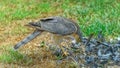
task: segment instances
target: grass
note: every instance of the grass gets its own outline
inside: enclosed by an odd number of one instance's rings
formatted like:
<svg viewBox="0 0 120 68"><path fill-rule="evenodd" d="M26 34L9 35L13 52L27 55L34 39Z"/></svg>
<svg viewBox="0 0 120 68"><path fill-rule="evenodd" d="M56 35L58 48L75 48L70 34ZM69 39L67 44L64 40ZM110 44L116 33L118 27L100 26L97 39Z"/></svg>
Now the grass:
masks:
<svg viewBox="0 0 120 68"><path fill-rule="evenodd" d="M50 15L47 14L51 14L50 16L55 15L59 15L77 19L77 20L81 27L81 29L86 37L88 35L92 32L94 32L96 35L100 29L102 29L105 35L108 36L119 36L120 32L119 30L120 24L119 25L120 19L120 7L119 0L100 0L90 1L90 2L86 0L85 1L81 0L82 1L77 1L77 0L72 2L72 0L62 1L57 0L56 3L54 0L50 2L48 1L42 0L44 1L38 1L30 0L32 1L23 0L19 1L19 0L14 1L12 0L7 0L3 1L0 1L0 9L1 7L0 14L0 20L3 26L4 24L7 25L8 23L8 21L12 21L18 20L35 18L40 17L44 17L41 15L44 15L46 17ZM61 13L57 13L56 12L61 11L62 11ZM53 14L55 13L56 13L57 14ZM9 22L11 23L13 22Z"/></svg>
<svg viewBox="0 0 120 68"><path fill-rule="evenodd" d="M0 11L2 14L0 16L2 17L1 20L3 20L3 21L7 19L8 20L19 20L27 18L34 18L39 16L42 12L47 13L45 12L50 12L51 10L50 11L51 8L49 3L47 2L45 3L41 2L43 3L32 0L31 1L23 0L19 1L19 0L14 1L12 0L4 0L6 1L1 1L0 5L1 3L1 7L0 8L3 10Z"/></svg>
<svg viewBox="0 0 120 68"><path fill-rule="evenodd" d="M29 58L22 54L17 51L13 50L10 46L9 48L7 47L0 47L4 49L4 53L3 51L2 55L0 55L0 62L7 63L16 63L16 62L20 64L24 64L22 63L27 64L28 64L32 63L32 59Z"/></svg>
<svg viewBox="0 0 120 68"><path fill-rule="evenodd" d="M44 0L30 0L32 1L24 0L0 0L0 36L0 40L1 46L7 43L2 40L10 39L6 42L9 43L15 43L12 41L17 41L12 37L20 36L23 34L29 34L27 33L31 31L28 31L25 26L24 28L24 24L28 23L28 21L32 20L36 20L44 17L60 15L60 16L64 16L68 18L72 18L72 19L77 21L78 25L79 24L84 35L84 36L88 36L92 33L95 33L97 36L97 33L101 30L102 30L106 38L112 38L120 36L120 15L120 1L118 0L73 0L68 0L64 1L60 0L54 0L50 1ZM24 60L23 59L24 55L19 53L20 52L14 52L13 50L9 49L5 53L4 50L2 54L0 57L0 62L3 62L10 63L19 61L24 62L22 61L28 62L30 61ZM4 48L6 48L5 46ZM3 50L2 48L1 50Z"/></svg>

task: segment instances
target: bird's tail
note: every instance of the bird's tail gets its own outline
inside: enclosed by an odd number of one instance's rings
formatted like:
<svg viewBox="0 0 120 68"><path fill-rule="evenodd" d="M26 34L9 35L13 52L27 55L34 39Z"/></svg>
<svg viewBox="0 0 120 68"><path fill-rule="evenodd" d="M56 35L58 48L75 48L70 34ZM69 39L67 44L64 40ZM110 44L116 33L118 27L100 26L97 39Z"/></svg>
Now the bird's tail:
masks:
<svg viewBox="0 0 120 68"><path fill-rule="evenodd" d="M34 32L29 35L21 41L14 46L14 48L15 50L24 45L36 37L42 32L38 30L35 30Z"/></svg>

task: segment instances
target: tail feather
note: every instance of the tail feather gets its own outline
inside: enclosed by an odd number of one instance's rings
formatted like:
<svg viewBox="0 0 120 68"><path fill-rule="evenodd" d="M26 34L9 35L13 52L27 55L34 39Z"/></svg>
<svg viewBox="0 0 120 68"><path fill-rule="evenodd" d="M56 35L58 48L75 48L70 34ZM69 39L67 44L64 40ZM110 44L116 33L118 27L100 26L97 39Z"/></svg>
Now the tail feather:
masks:
<svg viewBox="0 0 120 68"><path fill-rule="evenodd" d="M41 31L35 30L34 32L29 35L21 41L14 46L14 48L15 50L24 45L36 37L41 33Z"/></svg>

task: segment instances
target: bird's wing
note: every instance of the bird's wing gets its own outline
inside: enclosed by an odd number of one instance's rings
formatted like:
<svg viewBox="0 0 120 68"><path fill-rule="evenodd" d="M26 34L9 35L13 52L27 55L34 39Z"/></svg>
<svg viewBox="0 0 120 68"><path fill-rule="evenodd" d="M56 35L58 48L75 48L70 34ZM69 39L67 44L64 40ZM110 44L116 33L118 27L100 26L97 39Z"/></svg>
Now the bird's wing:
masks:
<svg viewBox="0 0 120 68"><path fill-rule="evenodd" d="M57 20L55 18L57 17L47 17L49 18L44 18L40 19L40 21L45 22L52 21L52 22Z"/></svg>
<svg viewBox="0 0 120 68"><path fill-rule="evenodd" d="M42 32L38 30L35 30L34 32L29 35L21 41L14 46L14 48L15 50L24 45L36 37Z"/></svg>
<svg viewBox="0 0 120 68"><path fill-rule="evenodd" d="M49 18L42 19L38 22L32 23L30 23L31 25L38 29L47 31L52 33L64 35L72 34L73 33L77 30L75 24L74 26L73 22L69 21L70 20L65 19L62 17L53 17Z"/></svg>
<svg viewBox="0 0 120 68"><path fill-rule="evenodd" d="M77 30L76 33L76 35L77 33L80 39L81 42L83 39L83 35L79 25L77 23L70 19L64 18L65 19L67 20L65 21L70 21L71 22L75 25Z"/></svg>
<svg viewBox="0 0 120 68"><path fill-rule="evenodd" d="M55 17L42 18L42 19L40 19L40 21L37 22L30 22L28 24L26 24L26 26L29 26L40 30L43 30L43 31L47 29L42 26L46 24L46 27L48 23L50 26L48 28L54 25L54 23L57 23L57 19L55 19ZM50 24L51 24L51 25Z"/></svg>

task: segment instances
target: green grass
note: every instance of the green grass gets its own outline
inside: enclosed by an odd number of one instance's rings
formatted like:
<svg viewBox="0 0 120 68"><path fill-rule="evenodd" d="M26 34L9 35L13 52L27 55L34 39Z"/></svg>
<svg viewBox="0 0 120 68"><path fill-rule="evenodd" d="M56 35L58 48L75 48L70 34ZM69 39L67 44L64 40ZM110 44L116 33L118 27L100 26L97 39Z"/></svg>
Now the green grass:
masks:
<svg viewBox="0 0 120 68"><path fill-rule="evenodd" d="M2 25L6 24L7 26L8 20L10 24L11 23L10 21L26 19L31 19L35 18L40 17L43 15L41 14L46 14L45 16L50 13L53 12L53 13L57 11L55 10L60 10L64 11L61 13L57 13L54 15L59 15L67 17L72 17L77 18L79 24L85 36L87 36L91 33L93 33L97 34L99 30L101 30L102 29L105 35L108 36L119 36L120 32L119 30L120 28L120 1L118 0L94 0L90 1L88 0L84 0L78 1L80 0L71 1L73 0L59 1L60 0L46 1L47 0L40 1L30 0L32 1L22 0L14 0L16 1L10 0L3 0L5 1L0 1L0 20L2 24ZM21 30L20 27L19 29Z"/></svg>
<svg viewBox="0 0 120 68"><path fill-rule="evenodd" d="M0 1L0 10L1 8L0 13L1 13L0 16L0 21L5 22L3 21L8 21L6 22L14 20L19 20L31 18L35 18L39 16L40 14L44 12L45 13L52 11L49 9L51 9L50 5L51 6L48 2L44 3L42 2L38 2L33 0L29 1L25 0L19 0L21 1L17 0L16 1L10 0L3 0L5 1Z"/></svg>
<svg viewBox="0 0 120 68"><path fill-rule="evenodd" d="M88 34L93 33L97 34L99 30L101 30L102 29L105 35L108 36L118 36L120 33L119 28L120 30L120 9L119 11L120 7L120 2L116 0L96 0L88 2L90 1L86 0L84 0L86 1L78 2L73 6L66 9L66 11L67 9L66 14L69 14L71 16L76 16L83 32L84 32L84 35L90 35Z"/></svg>
<svg viewBox="0 0 120 68"><path fill-rule="evenodd" d="M7 63L16 63L16 62L20 64L28 64L32 63L32 59L29 58L23 54L22 54L17 51L16 51L9 47L10 48L6 47L0 47L6 51L2 52L2 54L0 56L0 62Z"/></svg>

